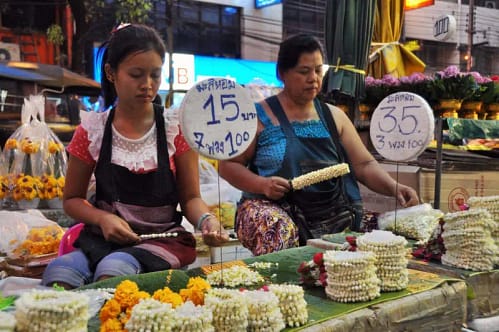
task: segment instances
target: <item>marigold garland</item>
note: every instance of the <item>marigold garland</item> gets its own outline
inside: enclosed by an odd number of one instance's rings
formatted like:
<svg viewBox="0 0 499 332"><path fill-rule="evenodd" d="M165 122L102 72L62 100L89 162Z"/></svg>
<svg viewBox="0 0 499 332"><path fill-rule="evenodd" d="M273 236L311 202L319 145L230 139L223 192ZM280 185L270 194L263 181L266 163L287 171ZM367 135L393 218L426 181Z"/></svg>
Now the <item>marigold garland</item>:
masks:
<svg viewBox="0 0 499 332"><path fill-rule="evenodd" d="M124 280L117 286L113 298L107 301L100 310L99 316L101 323L101 332L121 331L125 331L125 325L129 320L131 316L133 307L143 299L151 298L158 301L171 304L172 308L177 308L187 301L191 301L197 305L204 304L204 298L205 292L212 287L201 277L191 277L185 289L181 289L179 293L173 292L170 288L166 286L162 289L156 290L152 297L146 291L140 291L137 284L130 280ZM171 280L171 272L166 276L166 281Z"/></svg>
<svg viewBox="0 0 499 332"><path fill-rule="evenodd" d="M29 232L26 238L13 252L14 256L19 257L25 257L48 254L57 252L61 240L63 235L63 231L57 224L40 228L32 228Z"/></svg>

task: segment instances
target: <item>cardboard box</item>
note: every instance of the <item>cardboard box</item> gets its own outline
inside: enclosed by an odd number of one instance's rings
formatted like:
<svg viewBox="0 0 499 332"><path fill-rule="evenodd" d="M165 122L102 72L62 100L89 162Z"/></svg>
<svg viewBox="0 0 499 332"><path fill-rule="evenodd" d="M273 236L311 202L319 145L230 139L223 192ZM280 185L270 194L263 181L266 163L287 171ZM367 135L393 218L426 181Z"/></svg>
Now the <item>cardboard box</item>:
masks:
<svg viewBox="0 0 499 332"><path fill-rule="evenodd" d="M403 165L390 164L380 163L381 167L385 169L390 175L393 178L400 183L407 185L415 189L419 196L420 194L420 172L421 168L419 166ZM382 213L383 212L392 211L399 207L394 197L385 196L374 192L363 185L359 183L360 191L363 202L364 208L370 211Z"/></svg>
<svg viewBox="0 0 499 332"><path fill-rule="evenodd" d="M459 205L466 203L469 198L473 196L477 197L492 196L499 195L499 172L495 171L482 171L478 172L474 171L444 171L441 176L440 193L440 202L439 209L445 212L454 212L459 211ZM420 198L423 202L427 202L435 206L435 172L432 170L422 169L420 173L420 181L421 187Z"/></svg>
<svg viewBox="0 0 499 332"><path fill-rule="evenodd" d="M459 210L459 205L467 202L469 197L476 196L481 197L499 195L499 172L493 170L489 171L443 171L441 176L439 209L445 212L454 212ZM386 164L379 164L395 179L401 183L410 186L415 189L419 196L422 203L429 203L435 207L435 171L431 169L422 168L418 166ZM368 189L364 186L360 184L360 189L365 209L380 213L388 211L393 211L397 207L395 198L378 194Z"/></svg>

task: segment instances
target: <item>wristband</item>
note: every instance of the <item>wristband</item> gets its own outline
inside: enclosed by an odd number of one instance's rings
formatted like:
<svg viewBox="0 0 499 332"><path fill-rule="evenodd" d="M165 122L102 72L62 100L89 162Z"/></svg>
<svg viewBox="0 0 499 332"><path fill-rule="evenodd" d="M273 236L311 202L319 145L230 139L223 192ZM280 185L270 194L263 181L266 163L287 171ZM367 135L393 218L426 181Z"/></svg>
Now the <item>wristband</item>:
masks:
<svg viewBox="0 0 499 332"><path fill-rule="evenodd" d="M202 214L200 218L198 220L196 229L199 230L201 230L202 225L206 219L208 219L210 217L216 217L211 213L207 212L203 214Z"/></svg>

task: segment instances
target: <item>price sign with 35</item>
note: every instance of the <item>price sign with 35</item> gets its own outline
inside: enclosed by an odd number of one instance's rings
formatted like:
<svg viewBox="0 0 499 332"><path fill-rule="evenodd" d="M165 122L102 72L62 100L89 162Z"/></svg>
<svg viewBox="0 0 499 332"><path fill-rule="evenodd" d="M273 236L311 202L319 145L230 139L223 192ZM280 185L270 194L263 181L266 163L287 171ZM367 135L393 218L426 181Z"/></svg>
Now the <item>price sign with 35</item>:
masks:
<svg viewBox="0 0 499 332"><path fill-rule="evenodd" d="M433 111L424 98L416 94L407 92L398 92L385 97L380 103L372 115L370 127L370 134L371 140L378 153L388 160L397 161L404 161L413 160L422 153L434 137L434 120Z"/></svg>
<svg viewBox="0 0 499 332"><path fill-rule="evenodd" d="M180 107L180 122L182 130L188 144L202 155L212 159L223 160L233 158L243 153L250 145L256 133L257 123L256 107L245 89L233 81L223 78L211 78L199 82L186 93Z"/></svg>

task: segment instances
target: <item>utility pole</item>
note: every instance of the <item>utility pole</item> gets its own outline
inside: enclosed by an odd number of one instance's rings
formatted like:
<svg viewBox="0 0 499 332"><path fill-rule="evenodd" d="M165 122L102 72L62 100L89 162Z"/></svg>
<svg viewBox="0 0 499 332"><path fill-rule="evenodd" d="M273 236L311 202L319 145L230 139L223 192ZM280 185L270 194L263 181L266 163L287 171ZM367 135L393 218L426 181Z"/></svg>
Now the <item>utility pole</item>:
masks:
<svg viewBox="0 0 499 332"><path fill-rule="evenodd" d="M474 0L469 0L469 4L468 25L468 44L466 57L467 65L467 71L470 72L472 68L472 54L473 40L473 36L475 32L474 25Z"/></svg>
<svg viewBox="0 0 499 332"><path fill-rule="evenodd" d="M169 85L169 91L165 101L165 106L170 107L173 102L173 93L174 95L173 86L174 81L173 64L173 20L172 10L173 8L173 0L167 0L167 4L166 8L167 12L166 14L167 22L167 51L169 55L168 58L168 67L169 77L168 81Z"/></svg>

